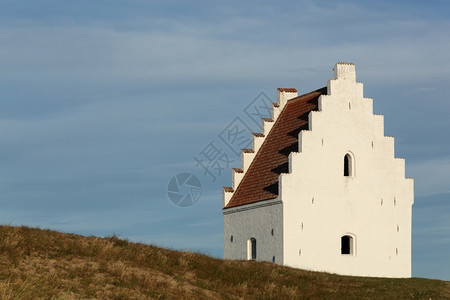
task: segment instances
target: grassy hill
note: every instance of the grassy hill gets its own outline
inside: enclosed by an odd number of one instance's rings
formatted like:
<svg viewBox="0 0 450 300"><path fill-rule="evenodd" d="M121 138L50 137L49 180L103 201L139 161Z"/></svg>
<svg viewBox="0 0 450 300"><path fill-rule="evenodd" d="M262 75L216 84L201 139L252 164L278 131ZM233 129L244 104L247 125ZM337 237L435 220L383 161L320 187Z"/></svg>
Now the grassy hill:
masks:
<svg viewBox="0 0 450 300"><path fill-rule="evenodd" d="M242 261L227 261L189 252L179 252L148 245L127 242L116 237L102 238L81 236L25 227L0 226L0 299L78 299L82 298L113 299L290 299L450 299L450 282L417 278L407 279L389 279L341 276L324 273L311 272L265 263Z"/></svg>

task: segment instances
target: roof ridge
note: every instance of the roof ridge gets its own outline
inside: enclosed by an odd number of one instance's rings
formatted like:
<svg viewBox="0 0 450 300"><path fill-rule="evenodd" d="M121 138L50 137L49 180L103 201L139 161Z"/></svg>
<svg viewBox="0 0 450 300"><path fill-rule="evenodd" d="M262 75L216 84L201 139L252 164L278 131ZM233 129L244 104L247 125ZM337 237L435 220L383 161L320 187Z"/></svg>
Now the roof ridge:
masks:
<svg viewBox="0 0 450 300"><path fill-rule="evenodd" d="M296 93L298 92L296 88L277 88L277 90L281 92Z"/></svg>
<svg viewBox="0 0 450 300"><path fill-rule="evenodd" d="M310 96L310 94L316 93L318 92L323 93L324 91L327 92L327 87L324 87L320 88L311 92L304 94L298 96L290 99L286 102L294 101L298 101L305 97Z"/></svg>

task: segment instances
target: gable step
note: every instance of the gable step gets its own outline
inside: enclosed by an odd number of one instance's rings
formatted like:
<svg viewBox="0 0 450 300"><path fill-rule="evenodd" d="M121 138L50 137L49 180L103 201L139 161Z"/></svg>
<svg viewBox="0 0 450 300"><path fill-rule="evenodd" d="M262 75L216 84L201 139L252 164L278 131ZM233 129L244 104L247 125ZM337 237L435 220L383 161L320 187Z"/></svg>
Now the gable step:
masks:
<svg viewBox="0 0 450 300"><path fill-rule="evenodd" d="M231 199L234 192L234 189L231 187L223 187L223 207L224 207L228 204Z"/></svg>
<svg viewBox="0 0 450 300"><path fill-rule="evenodd" d="M262 133L253 133L252 140L252 147L255 152L258 152L265 139L265 135Z"/></svg>
<svg viewBox="0 0 450 300"><path fill-rule="evenodd" d="M277 104L279 104L281 108L283 108L287 102L289 100L298 96L298 92L297 89L293 88L278 88L277 91Z"/></svg>
<svg viewBox="0 0 450 300"><path fill-rule="evenodd" d="M267 136L269 133L274 124L274 119L272 118L262 118L262 132L264 136Z"/></svg>
<svg viewBox="0 0 450 300"><path fill-rule="evenodd" d="M235 191L238 187L240 183L244 176L244 170L239 168L233 168L232 177L232 186Z"/></svg>
<svg viewBox="0 0 450 300"><path fill-rule="evenodd" d="M245 172L247 171L253 160L256 154L256 152L252 149L241 149L241 169Z"/></svg>

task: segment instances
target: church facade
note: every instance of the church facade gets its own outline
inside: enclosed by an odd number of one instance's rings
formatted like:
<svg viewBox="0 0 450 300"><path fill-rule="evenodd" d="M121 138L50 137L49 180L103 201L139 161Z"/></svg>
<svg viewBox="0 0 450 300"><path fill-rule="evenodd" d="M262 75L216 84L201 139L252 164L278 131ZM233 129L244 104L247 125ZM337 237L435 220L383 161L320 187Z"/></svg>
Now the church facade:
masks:
<svg viewBox="0 0 450 300"><path fill-rule="evenodd" d="M233 170L231 187L223 187L224 240L224 259L268 261L302 269L358 276L389 277L411 277L411 222L414 197L413 179L405 178L405 161L394 156L394 137L384 136L384 117L373 113L373 100L363 96L363 84L356 81L355 65L348 63L339 63L334 66L334 78L329 81L326 87L299 96L295 88L278 88L277 103L273 103L271 119L262 119L262 132L253 134L253 149L243 149L241 155L241 168Z"/></svg>

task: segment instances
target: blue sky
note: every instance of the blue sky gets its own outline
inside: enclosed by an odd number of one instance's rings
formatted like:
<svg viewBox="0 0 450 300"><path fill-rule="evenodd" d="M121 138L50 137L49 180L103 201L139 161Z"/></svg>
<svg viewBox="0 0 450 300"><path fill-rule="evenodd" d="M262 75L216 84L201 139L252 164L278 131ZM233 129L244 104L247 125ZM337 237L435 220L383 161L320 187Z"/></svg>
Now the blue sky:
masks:
<svg viewBox="0 0 450 300"><path fill-rule="evenodd" d="M365 84L365 96L374 98L374 112L385 115L385 134L396 137L396 156L406 158L407 176L415 178L415 204L413 210L413 276L450 280L450 117L450 98L448 94L450 79L450 4L446 1L296 1L189 1L121 1L117 0L41 1L0 0L0 223L35 226L88 235L106 236L114 234L132 240L180 249L196 250L219 257L223 255L222 240L221 187L231 185L231 172L225 171L213 183L196 165L194 159L212 140L235 160L231 167L239 167L239 159L220 140L219 133L238 116L254 131L259 130L244 113L245 107L262 91L275 101L276 87L294 87L303 93L325 86L332 75L332 67L337 61L355 62L357 70L357 79ZM202 196L196 206L180 209L171 204L167 197L167 183L179 172L191 172L199 178L203 187Z"/></svg>

